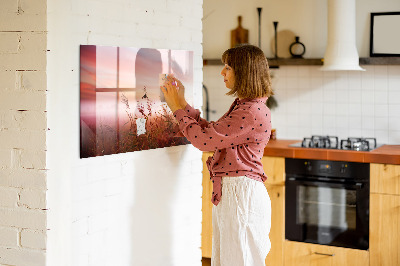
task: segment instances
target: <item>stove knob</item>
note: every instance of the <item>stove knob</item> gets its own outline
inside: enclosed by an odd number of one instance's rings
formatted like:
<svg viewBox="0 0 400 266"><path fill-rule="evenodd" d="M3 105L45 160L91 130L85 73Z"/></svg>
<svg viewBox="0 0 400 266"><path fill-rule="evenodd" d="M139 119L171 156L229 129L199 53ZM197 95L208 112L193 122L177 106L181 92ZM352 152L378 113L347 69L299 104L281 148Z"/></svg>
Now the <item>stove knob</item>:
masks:
<svg viewBox="0 0 400 266"><path fill-rule="evenodd" d="M306 170L310 172L312 169L311 163L310 162L306 162L305 164L306 166Z"/></svg>
<svg viewBox="0 0 400 266"><path fill-rule="evenodd" d="M341 174L344 174L345 173L347 168L347 164L342 164L340 171Z"/></svg>

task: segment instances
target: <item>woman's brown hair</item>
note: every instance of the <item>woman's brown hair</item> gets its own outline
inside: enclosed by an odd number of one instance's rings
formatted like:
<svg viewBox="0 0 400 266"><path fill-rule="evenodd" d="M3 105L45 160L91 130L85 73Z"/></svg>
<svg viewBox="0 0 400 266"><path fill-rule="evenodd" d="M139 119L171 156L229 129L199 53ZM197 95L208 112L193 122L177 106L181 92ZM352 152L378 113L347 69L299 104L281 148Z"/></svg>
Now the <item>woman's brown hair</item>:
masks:
<svg viewBox="0 0 400 266"><path fill-rule="evenodd" d="M252 99L262 97L268 97L274 94L271 87L271 80L269 70L268 62L262 50L255 46L251 45L241 45L234 48L231 48L225 51L222 56L222 62L233 69L235 77L235 83L234 88L229 91L226 95L233 95L240 98L250 98Z"/></svg>

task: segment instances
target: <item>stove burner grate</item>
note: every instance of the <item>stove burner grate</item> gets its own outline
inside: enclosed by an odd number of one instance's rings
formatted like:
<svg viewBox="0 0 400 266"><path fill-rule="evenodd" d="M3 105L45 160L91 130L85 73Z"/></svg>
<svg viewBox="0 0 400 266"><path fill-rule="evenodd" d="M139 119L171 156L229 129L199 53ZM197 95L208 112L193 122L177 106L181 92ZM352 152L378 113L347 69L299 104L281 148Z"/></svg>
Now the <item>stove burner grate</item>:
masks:
<svg viewBox="0 0 400 266"><path fill-rule="evenodd" d="M347 138L349 139L345 139L341 140L341 149L348 150L364 151L368 151L372 149L375 149L377 146L376 138Z"/></svg>
<svg viewBox="0 0 400 266"><path fill-rule="evenodd" d="M349 137L349 138L341 140L339 146L339 141L337 136L332 136L314 135L310 137L305 137L301 143L301 147L308 148L315 148L338 149L347 150L364 151L369 151L377 148L376 138Z"/></svg>

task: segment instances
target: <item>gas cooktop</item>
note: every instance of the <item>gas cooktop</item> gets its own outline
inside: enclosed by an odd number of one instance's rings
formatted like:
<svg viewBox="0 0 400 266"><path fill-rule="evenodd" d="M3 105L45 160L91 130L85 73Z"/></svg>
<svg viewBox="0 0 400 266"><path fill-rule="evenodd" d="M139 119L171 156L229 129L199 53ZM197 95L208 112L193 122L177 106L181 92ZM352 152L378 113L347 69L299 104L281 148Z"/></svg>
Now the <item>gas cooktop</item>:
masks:
<svg viewBox="0 0 400 266"><path fill-rule="evenodd" d="M339 141L339 138L336 136L322 136L314 135L310 137L305 137L302 142L295 143L288 146L294 147L313 148L334 149L345 150L366 151L370 151L382 145L377 145L376 138L351 137Z"/></svg>

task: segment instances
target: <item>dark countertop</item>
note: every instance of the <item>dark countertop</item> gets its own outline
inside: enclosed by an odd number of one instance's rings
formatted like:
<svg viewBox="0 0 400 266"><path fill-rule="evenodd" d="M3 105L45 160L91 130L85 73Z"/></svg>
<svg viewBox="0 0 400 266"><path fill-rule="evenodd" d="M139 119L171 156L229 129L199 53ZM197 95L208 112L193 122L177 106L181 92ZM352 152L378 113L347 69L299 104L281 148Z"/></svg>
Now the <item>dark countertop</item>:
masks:
<svg viewBox="0 0 400 266"><path fill-rule="evenodd" d="M264 156L269 156L293 158L325 160L344 161L372 163L395 164L400 164L400 145L383 145L369 152L363 151L342 150L310 148L292 147L288 145L302 141L300 140L270 140L264 151Z"/></svg>

